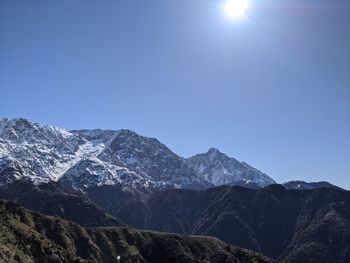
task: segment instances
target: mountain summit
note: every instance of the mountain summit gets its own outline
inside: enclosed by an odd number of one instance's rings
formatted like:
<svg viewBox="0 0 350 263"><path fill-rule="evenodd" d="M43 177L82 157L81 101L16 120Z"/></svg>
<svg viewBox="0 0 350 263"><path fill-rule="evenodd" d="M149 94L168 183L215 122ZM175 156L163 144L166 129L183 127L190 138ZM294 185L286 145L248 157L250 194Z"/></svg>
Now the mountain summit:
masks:
<svg viewBox="0 0 350 263"><path fill-rule="evenodd" d="M247 184L248 185L265 186L276 183L272 178L244 162L240 162L234 158L228 156L215 148L210 148L207 153L198 154L186 160L187 164L191 167L204 179L217 186L222 185L234 185L238 184L243 185Z"/></svg>

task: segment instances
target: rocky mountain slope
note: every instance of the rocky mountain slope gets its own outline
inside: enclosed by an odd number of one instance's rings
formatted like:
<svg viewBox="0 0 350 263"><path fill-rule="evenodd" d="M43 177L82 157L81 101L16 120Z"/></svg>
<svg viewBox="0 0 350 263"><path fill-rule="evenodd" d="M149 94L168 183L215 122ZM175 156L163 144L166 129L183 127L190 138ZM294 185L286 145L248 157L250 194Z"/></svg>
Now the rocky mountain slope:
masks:
<svg viewBox="0 0 350 263"><path fill-rule="evenodd" d="M156 139L142 136L130 130L82 130L70 131L52 126L33 123L25 119L8 119L2 118L0 122L0 184L5 184L27 176L37 183L53 181L58 181L78 189L85 189L92 186L113 185L119 186L126 190L153 190L177 188L186 189L206 189L215 185L253 183L259 186L264 186L275 182L271 178L245 163L236 160L216 151L210 150L207 154L203 154L192 157L187 160L177 155Z"/></svg>
<svg viewBox="0 0 350 263"><path fill-rule="evenodd" d="M170 262L251 262L273 262L265 257L253 252L233 247L211 237L189 236L181 236L173 234L159 233L148 231L139 231L126 227L100 228L84 228L76 224L58 218L47 216L25 209L14 203L0 201L0 261L9 263L16 262L68 263L89 262L102 262L106 263L113 262Z"/></svg>

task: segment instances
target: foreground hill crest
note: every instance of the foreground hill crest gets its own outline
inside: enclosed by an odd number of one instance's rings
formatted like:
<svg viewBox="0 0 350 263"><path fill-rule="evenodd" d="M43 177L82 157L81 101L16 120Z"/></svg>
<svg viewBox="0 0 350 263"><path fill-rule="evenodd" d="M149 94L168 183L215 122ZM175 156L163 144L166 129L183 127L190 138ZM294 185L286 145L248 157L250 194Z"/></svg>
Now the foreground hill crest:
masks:
<svg viewBox="0 0 350 263"><path fill-rule="evenodd" d="M143 136L129 130L78 130L70 131L53 126L34 123L22 118L14 119L2 118L0 122L0 183L5 184L24 177L32 178L36 182L58 181L76 188L84 188L92 186L115 185L128 189L164 189L173 188L196 189L205 189L217 185L227 184L229 185L254 183L259 186L264 186L275 183L270 177L245 163L229 157L213 148L206 153L196 155L187 159L178 156L167 147L156 139Z"/></svg>

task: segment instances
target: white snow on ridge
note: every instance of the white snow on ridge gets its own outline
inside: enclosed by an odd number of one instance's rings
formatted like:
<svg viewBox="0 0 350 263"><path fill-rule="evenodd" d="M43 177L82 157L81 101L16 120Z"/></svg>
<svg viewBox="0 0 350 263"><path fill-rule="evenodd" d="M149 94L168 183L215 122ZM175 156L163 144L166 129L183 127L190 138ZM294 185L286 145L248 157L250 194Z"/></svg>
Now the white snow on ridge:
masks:
<svg viewBox="0 0 350 263"><path fill-rule="evenodd" d="M105 149L105 145L103 143L97 144L95 147L91 142L87 142L84 144L79 146L79 148L75 153L75 155L74 155L65 162L58 162L57 166L53 168L50 172L50 176L49 176L52 180L56 181L64 175L67 171L81 160L87 158L95 158ZM61 156L65 159L66 156Z"/></svg>
<svg viewBox="0 0 350 263"><path fill-rule="evenodd" d="M4 158L8 156L18 161L25 170L30 170L34 172L38 178L45 178L57 181L70 167L74 165L82 159L96 156L102 152L105 147L103 143L95 145L64 129L55 127L50 125L44 125L31 123L23 119L1 119L0 124L0 158Z"/></svg>

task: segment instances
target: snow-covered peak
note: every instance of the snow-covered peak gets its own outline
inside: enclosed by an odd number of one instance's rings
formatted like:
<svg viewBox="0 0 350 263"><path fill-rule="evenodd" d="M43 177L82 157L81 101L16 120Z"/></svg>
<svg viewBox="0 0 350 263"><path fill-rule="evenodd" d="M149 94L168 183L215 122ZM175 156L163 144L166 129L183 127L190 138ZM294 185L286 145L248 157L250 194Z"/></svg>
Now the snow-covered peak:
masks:
<svg viewBox="0 0 350 263"><path fill-rule="evenodd" d="M10 141L14 143L30 143L35 142L39 139L41 142L52 143L59 143L64 140L72 136L73 135L64 129L55 127L50 125L43 125L36 123L34 123L22 118L9 119L4 118L0 120L0 137L1 139Z"/></svg>
<svg viewBox="0 0 350 263"><path fill-rule="evenodd" d="M226 154L222 153L222 152L215 148L211 148L206 152L208 153L204 154L203 156L204 158L204 155L205 155L205 158L207 158L210 162L214 162L214 161L219 159L222 158L228 158Z"/></svg>
<svg viewBox="0 0 350 263"><path fill-rule="evenodd" d="M170 183L178 185L179 188L205 188L210 186L210 184L198 177L196 173L187 165L183 158L177 155L167 147L156 139L143 136L129 130L120 130L111 142L110 147L111 151L136 172L146 174L154 180L163 182L166 184Z"/></svg>
<svg viewBox="0 0 350 263"><path fill-rule="evenodd" d="M67 130L49 125L43 125L31 122L25 119L19 118L17 119L2 119L0 123L0 158L11 158L20 163L25 170L29 170L37 176L42 178L56 180L67 170L82 157L94 152L98 151L99 147L95 147L90 143L79 136L69 132Z"/></svg>
<svg viewBox="0 0 350 263"><path fill-rule="evenodd" d="M215 185L233 185L238 183L241 185L243 181L249 184L255 184L260 186L264 186L275 183L275 181L265 174L244 162L240 162L234 158L228 156L215 148L210 148L207 153L199 154L189 158L186 160L187 164L191 167L204 179Z"/></svg>
<svg viewBox="0 0 350 263"><path fill-rule="evenodd" d="M222 154L217 148L211 147L213 148L210 148L207 152L207 154Z"/></svg>

